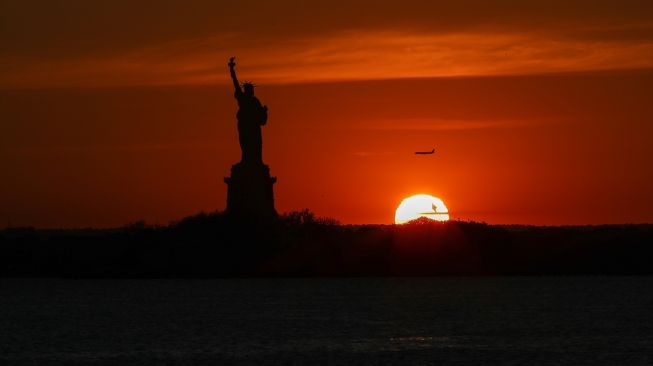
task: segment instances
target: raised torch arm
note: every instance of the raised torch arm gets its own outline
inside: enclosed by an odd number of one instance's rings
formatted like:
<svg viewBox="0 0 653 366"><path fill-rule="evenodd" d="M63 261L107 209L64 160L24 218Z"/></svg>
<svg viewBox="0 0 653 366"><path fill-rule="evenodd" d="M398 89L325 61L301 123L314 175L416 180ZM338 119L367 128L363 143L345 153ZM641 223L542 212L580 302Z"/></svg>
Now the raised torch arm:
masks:
<svg viewBox="0 0 653 366"><path fill-rule="evenodd" d="M230 73L234 86L236 94L237 93L242 93L242 88L241 90L240 84L237 78L235 70L236 63L235 62L235 57L230 57L228 65L230 69Z"/></svg>

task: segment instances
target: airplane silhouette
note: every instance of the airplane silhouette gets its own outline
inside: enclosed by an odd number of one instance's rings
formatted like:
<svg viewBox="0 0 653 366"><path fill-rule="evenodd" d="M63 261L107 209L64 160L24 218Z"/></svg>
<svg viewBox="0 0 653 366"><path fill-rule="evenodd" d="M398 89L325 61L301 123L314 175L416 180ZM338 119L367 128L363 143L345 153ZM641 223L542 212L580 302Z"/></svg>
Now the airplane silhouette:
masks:
<svg viewBox="0 0 653 366"><path fill-rule="evenodd" d="M427 155L434 154L435 150L434 148L430 151L419 151L415 152L415 154L420 155Z"/></svg>

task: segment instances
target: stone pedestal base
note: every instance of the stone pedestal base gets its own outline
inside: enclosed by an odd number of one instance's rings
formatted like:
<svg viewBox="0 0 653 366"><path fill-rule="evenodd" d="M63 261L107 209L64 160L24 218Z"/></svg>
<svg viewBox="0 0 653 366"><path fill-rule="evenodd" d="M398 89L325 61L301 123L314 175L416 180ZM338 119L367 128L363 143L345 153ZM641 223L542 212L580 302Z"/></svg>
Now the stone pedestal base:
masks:
<svg viewBox="0 0 653 366"><path fill-rule="evenodd" d="M226 213L245 218L267 218L276 217L277 213L274 207L273 185L276 181L276 177L270 177L269 168L266 164L247 164L239 163L232 166L231 171L231 177L225 177L224 181L228 185Z"/></svg>

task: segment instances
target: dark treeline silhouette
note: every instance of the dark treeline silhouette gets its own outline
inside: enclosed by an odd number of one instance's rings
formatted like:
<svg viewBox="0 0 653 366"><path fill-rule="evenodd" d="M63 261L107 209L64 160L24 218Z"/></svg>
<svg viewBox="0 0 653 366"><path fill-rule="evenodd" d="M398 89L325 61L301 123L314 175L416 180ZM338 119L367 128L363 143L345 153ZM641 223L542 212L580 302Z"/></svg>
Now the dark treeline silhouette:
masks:
<svg viewBox="0 0 653 366"><path fill-rule="evenodd" d="M498 275L653 274L653 225L619 225L550 227L489 225L482 223L453 221L441 223L423 219L404 225L341 225L332 219L318 218L307 210L283 215L274 220L242 221L220 212L196 214L166 226L148 226L142 222L115 229L39 230L31 228L10 228L0 231L0 276L11 277L234 277L299 276L385 276Z"/></svg>

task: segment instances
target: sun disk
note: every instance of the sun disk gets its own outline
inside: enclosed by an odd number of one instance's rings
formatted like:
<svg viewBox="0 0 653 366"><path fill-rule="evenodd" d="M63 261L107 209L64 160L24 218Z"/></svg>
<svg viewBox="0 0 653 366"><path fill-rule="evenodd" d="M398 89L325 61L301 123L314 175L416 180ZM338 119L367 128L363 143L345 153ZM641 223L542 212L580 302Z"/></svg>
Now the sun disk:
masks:
<svg viewBox="0 0 653 366"><path fill-rule="evenodd" d="M433 196L425 194L417 194L404 199L397 208L395 214L395 224L402 224L423 217L436 221L445 221L449 220L449 213L448 209L442 200Z"/></svg>

